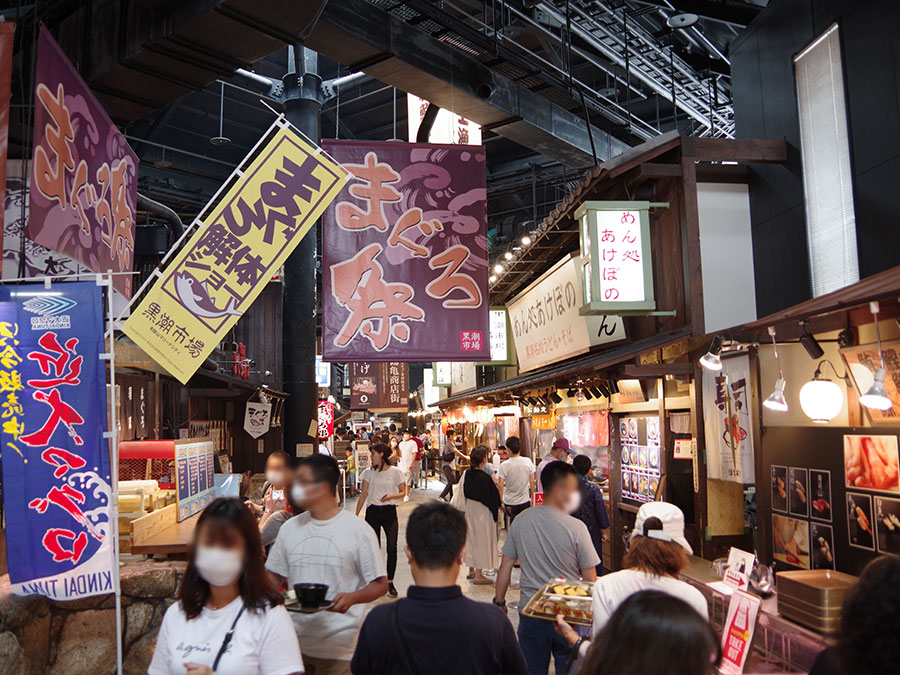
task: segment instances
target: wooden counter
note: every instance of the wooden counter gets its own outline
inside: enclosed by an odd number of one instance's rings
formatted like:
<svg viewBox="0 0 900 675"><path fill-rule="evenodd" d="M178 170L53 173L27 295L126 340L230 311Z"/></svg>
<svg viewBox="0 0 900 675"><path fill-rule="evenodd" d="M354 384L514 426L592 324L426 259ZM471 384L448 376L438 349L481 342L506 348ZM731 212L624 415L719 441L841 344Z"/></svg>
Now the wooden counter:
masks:
<svg viewBox="0 0 900 675"><path fill-rule="evenodd" d="M131 553L141 555L184 553L192 540L199 513L187 518L181 522L177 522L177 505L173 504L131 522L130 527Z"/></svg>

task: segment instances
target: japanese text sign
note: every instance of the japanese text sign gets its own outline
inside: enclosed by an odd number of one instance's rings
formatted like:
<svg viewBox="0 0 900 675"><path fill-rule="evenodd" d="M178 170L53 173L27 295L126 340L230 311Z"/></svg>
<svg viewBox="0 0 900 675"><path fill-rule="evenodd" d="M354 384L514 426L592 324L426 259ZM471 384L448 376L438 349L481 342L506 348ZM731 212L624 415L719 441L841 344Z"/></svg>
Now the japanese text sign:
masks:
<svg viewBox="0 0 900 675"><path fill-rule="evenodd" d="M618 316L582 316L579 311L583 304L582 288L578 279L578 258L568 257L562 260L508 304L509 315L520 371L527 371L586 352L593 346L625 340L625 333L623 321Z"/></svg>
<svg viewBox="0 0 900 675"><path fill-rule="evenodd" d="M334 404L327 401L319 401L317 410L318 424L318 439L324 439L330 438L334 433Z"/></svg>
<svg viewBox="0 0 900 675"><path fill-rule="evenodd" d="M753 444L751 429L753 418L753 398L750 392L750 368L749 357L745 354L720 359L723 367L720 371L703 370L703 395L705 435L708 464L708 476L715 479L743 483L753 483L755 479Z"/></svg>
<svg viewBox="0 0 900 675"><path fill-rule="evenodd" d="M645 313L655 310L649 225L649 202L600 202L591 201L583 203L575 215L580 224L580 235L582 260L581 283L587 310L593 313L608 312L626 312Z"/></svg>
<svg viewBox="0 0 900 675"><path fill-rule="evenodd" d="M473 146L330 141L322 144L355 177L325 214L323 232L323 358L330 361L487 361L490 357L488 312L485 162L483 147Z"/></svg>
<svg viewBox="0 0 900 675"><path fill-rule="evenodd" d="M188 441L180 440L175 442L175 463L176 485L177 521L179 522L199 512L212 502L215 496L214 471L214 443L210 441Z"/></svg>
<svg viewBox="0 0 900 675"><path fill-rule="evenodd" d="M269 431L271 423L272 404L255 401L251 401L246 404L245 410L244 429L252 438L259 438Z"/></svg>
<svg viewBox="0 0 900 675"><path fill-rule="evenodd" d="M761 603L760 597L741 591L735 591L730 600L727 617L722 636L722 661L720 667L720 672L726 675L741 675L752 645L752 640Z"/></svg>
<svg viewBox="0 0 900 675"><path fill-rule="evenodd" d="M350 363L350 372L351 408L359 410L407 410L409 402L408 364L403 362L387 362L385 363Z"/></svg>
<svg viewBox="0 0 900 675"><path fill-rule="evenodd" d="M38 244L71 257L95 272L125 272L114 277L114 288L131 298L134 261L135 216L137 193L138 158L47 30L42 26L39 34L35 92L34 149L30 190L30 208L26 231L27 237Z"/></svg>
<svg viewBox="0 0 900 675"><path fill-rule="evenodd" d="M236 173L236 177L212 209L200 217L201 227L173 260L124 325L124 331L139 346L180 381L186 383L215 346L256 298L348 179L347 174L326 156L278 120L264 137L263 147L250 153Z"/></svg>
<svg viewBox="0 0 900 675"><path fill-rule="evenodd" d="M51 290L37 285L6 287L0 290L0 414L8 565L13 591L18 594L42 594L58 601L112 592L115 569L113 542L118 528L110 523L110 443L102 437L107 425L105 364L99 357L104 350L101 288L94 283L56 283Z"/></svg>

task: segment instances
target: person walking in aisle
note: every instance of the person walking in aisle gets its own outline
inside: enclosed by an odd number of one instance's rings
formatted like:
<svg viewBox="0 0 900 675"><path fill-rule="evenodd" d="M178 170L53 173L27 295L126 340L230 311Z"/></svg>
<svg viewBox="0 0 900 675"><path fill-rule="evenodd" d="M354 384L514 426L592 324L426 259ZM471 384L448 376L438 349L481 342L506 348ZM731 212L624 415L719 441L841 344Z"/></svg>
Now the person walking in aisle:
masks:
<svg viewBox="0 0 900 675"><path fill-rule="evenodd" d="M489 585L493 582L484 576L484 570L494 570L498 564L497 519L501 500L499 491L493 479L483 470L487 463L488 450L486 446L480 445L473 449L470 455L470 468L463 473L460 481L464 499L464 511L468 528L468 533L463 560L469 568L467 578L475 585Z"/></svg>
<svg viewBox="0 0 900 675"><path fill-rule="evenodd" d="M445 503L432 502L417 507L410 515L406 530L407 544L405 550L415 584L408 589L407 598L373 608L363 624L351 665L353 674L401 675L435 673L441 675L526 675L526 666L512 626L504 614L495 607L466 598L457 582L467 535L467 521L460 511ZM459 639L435 639L435 636L459 636ZM397 625L397 632L393 634L392 625Z"/></svg>
<svg viewBox="0 0 900 675"><path fill-rule="evenodd" d="M400 468L390 465L392 451L390 447L380 443L372 446L371 451L372 466L363 471L361 478L362 486L361 493L356 506L356 516L365 506L365 519L375 532L380 550L381 532L382 528L385 534L387 554L388 595L395 598L398 594L393 582L397 564L397 548L399 525L395 500L403 499L407 493L406 481Z"/></svg>
<svg viewBox="0 0 900 675"><path fill-rule="evenodd" d="M554 658L556 673L566 673L571 648L568 642L557 633L552 622L523 615L521 611L533 595L548 581L557 577L595 581L598 557L585 524L569 515L579 507L579 496L577 475L572 465L557 461L547 464L543 474L544 504L525 510L517 517L511 526L502 550L502 562L498 573L494 603L504 608L514 562L519 559L521 566L518 637L531 675L547 675L551 653Z"/></svg>
<svg viewBox="0 0 900 675"><path fill-rule="evenodd" d="M388 591L388 585L378 543L372 528L349 512L338 507L336 494L340 476L339 466L333 457L316 454L301 459L292 491L293 502L307 511L291 519L283 525L269 554L266 565L277 584L320 583L328 586L326 599L332 603L330 610L313 614L293 613L292 617L304 655L307 671L310 675L345 675L350 673L350 661L365 611L364 605L381 597Z"/></svg>
<svg viewBox="0 0 900 675"><path fill-rule="evenodd" d="M280 594L265 571L259 532L254 516L237 498L217 498L198 517L185 573L178 591L178 601L169 607L162 619L148 675L290 675L305 672L295 631Z"/></svg>
<svg viewBox="0 0 900 675"><path fill-rule="evenodd" d="M529 507L534 493L536 468L532 459L520 456L520 439L516 437L508 437L505 444L511 457L501 463L498 473L500 478L503 492L503 500L509 527L512 523L516 516Z"/></svg>
<svg viewBox="0 0 900 675"><path fill-rule="evenodd" d="M404 503L409 501L409 493L413 486L413 478L412 474L413 464L415 463L418 446L412 437L411 431L407 428L403 433L402 440L398 443L399 457L399 468L403 472L405 482L407 486L407 493L403 498Z"/></svg>
<svg viewBox="0 0 900 675"><path fill-rule="evenodd" d="M457 481L456 475L457 459L467 459L469 458L456 447L456 431L452 428L447 431L445 438L445 444L441 453L442 472L447 482L439 497L442 499L452 499L453 491L453 487Z"/></svg>
<svg viewBox="0 0 900 675"><path fill-rule="evenodd" d="M542 481L541 476L544 469L547 465L555 461L561 461L566 462L571 451L569 442L565 437L560 437L553 442L550 452L543 459L537 468L537 485L536 489L537 493L543 494L544 490L542 486Z"/></svg>
<svg viewBox="0 0 900 675"><path fill-rule="evenodd" d="M603 494L599 487L589 482L587 477L592 468L592 461L587 455L577 455L573 461L573 466L579 476L580 506L572 515L586 524L596 551L601 560L597 567L598 578L602 573L603 569L602 558L602 544L608 540L607 532L610 526L610 522L603 498Z"/></svg>

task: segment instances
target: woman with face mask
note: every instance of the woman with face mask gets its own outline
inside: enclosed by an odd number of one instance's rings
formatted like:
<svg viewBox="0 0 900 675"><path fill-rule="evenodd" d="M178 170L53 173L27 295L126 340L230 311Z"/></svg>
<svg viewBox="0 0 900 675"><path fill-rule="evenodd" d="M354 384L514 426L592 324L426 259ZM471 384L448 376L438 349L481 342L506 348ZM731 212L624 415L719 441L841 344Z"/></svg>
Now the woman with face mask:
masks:
<svg viewBox="0 0 900 675"><path fill-rule="evenodd" d="M247 507L256 515L262 519L284 507L288 501L286 491L290 486L292 475L290 469L291 460L288 454L282 451L275 451L270 453L266 460L265 472L266 482L263 489L263 495L259 504L250 501L246 502Z"/></svg>
<svg viewBox="0 0 900 675"><path fill-rule="evenodd" d="M364 471L361 476L362 489L356 508L357 516L365 506L365 520L374 529L380 545L381 539L381 529L385 531L387 551L387 576L389 584L389 597L397 597L398 593L393 583L397 562L397 546L399 526L395 501L403 499L406 495L406 484L403 472L390 462L393 452L392 447L378 442L371 449L371 458L372 466Z"/></svg>
<svg viewBox="0 0 900 675"><path fill-rule="evenodd" d="M484 569L495 569L499 563L497 529L496 523L501 502L501 496L495 482L484 470L487 463L488 448L481 444L470 452L470 468L464 472L460 480L463 490L464 502L463 507L468 527L468 533L462 561L469 566L467 577L475 585L488 585L492 583L484 574Z"/></svg>
<svg viewBox="0 0 900 675"><path fill-rule="evenodd" d="M248 509L237 499L219 498L203 511L197 522L186 571L179 590L179 601L168 608L161 625L153 658L148 670L149 675L285 675L303 673L304 669L295 631L282 599L265 570L257 522Z"/></svg>

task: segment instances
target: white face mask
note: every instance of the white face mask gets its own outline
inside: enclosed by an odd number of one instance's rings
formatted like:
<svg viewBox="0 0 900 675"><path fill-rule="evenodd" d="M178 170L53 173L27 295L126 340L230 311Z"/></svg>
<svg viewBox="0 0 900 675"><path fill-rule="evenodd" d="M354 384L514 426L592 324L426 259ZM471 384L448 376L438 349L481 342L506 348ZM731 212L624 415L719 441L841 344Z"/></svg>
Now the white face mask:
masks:
<svg viewBox="0 0 900 675"><path fill-rule="evenodd" d="M314 487L311 488L298 483L294 483L291 488L291 499L297 504L302 505L318 498L321 494L320 487Z"/></svg>
<svg viewBox="0 0 900 675"><path fill-rule="evenodd" d="M241 550L225 549L218 547L198 546L195 557L194 562L200 576L212 586L227 586L239 578L243 567L243 558Z"/></svg>
<svg viewBox="0 0 900 675"><path fill-rule="evenodd" d="M398 441L395 439L391 439L390 444L392 447L396 447L398 445Z"/></svg>
<svg viewBox="0 0 900 675"><path fill-rule="evenodd" d="M564 509L567 514L571 514L575 512L579 507L581 502L581 496L580 491L576 490L570 494L564 506Z"/></svg>
<svg viewBox="0 0 900 675"><path fill-rule="evenodd" d="M279 486L283 485L284 476L281 471L274 470L270 470L265 472L266 479L271 485L275 486Z"/></svg>

